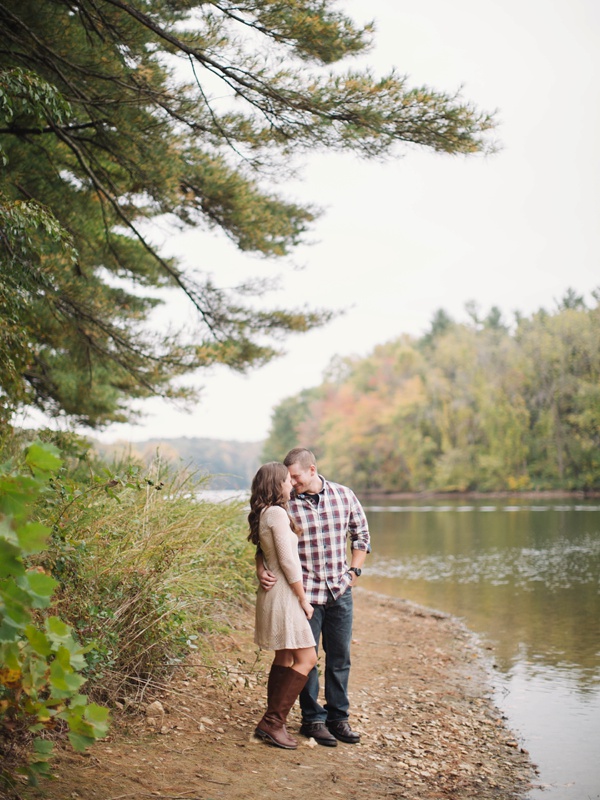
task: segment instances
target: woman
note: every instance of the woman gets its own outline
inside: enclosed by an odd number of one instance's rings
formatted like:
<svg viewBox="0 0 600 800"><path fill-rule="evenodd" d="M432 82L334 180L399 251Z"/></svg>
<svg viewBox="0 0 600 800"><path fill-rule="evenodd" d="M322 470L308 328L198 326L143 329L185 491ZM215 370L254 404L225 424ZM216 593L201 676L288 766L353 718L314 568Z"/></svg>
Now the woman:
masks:
<svg viewBox="0 0 600 800"><path fill-rule="evenodd" d="M270 670L267 687L267 710L255 730L255 735L279 747L296 750L298 743L286 730L285 723L289 712L307 680L308 674L317 662L315 641L308 622L314 610L305 596L302 580L302 571L298 555L298 529L286 510L293 486L286 466L278 462L270 462L260 467L252 483L248 520L250 529L248 540L260 546L266 566L280 579L266 592L260 585L257 591L255 641L262 649L275 649L275 656Z"/></svg>

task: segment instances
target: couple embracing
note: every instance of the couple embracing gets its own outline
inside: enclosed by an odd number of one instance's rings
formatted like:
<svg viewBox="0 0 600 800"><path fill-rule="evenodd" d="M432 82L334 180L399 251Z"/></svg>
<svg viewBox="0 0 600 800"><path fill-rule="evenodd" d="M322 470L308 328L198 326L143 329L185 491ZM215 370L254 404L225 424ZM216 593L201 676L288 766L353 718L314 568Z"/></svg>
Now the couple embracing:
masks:
<svg viewBox="0 0 600 800"><path fill-rule="evenodd" d="M256 607L255 641L261 648L275 651L267 686L267 709L254 732L257 736L278 747L294 750L298 744L285 728L287 716L299 696L302 715L301 734L325 746L336 746L338 742L357 743L361 738L349 725L348 685L352 628L352 588L356 583L370 545L368 525L363 509L353 492L346 487L326 480L318 472L314 455L306 448L294 448L282 462L271 462L260 467L253 480L248 519L250 529L249 540L257 545L256 565L259 582ZM319 703L319 678L317 670L317 649L320 638L325 656L325 706ZM346 552L348 537L351 545L351 559L348 565Z"/></svg>

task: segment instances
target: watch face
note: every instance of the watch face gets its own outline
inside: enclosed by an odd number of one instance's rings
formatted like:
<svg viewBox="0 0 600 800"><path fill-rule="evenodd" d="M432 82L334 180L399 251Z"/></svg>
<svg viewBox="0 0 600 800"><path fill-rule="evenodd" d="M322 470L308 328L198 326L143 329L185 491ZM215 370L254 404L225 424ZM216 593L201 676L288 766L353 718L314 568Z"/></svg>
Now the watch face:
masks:
<svg viewBox="0 0 600 800"><path fill-rule="evenodd" d="M352 570L356 575L358 577L361 575L362 571L360 568L351 568L351 572Z"/></svg>

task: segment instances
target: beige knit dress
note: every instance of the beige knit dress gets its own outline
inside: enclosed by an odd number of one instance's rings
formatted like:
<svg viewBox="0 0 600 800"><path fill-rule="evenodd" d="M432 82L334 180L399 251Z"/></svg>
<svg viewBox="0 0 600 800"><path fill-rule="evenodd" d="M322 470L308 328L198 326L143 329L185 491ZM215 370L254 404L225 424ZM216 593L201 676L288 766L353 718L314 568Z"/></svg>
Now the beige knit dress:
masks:
<svg viewBox="0 0 600 800"><path fill-rule="evenodd" d="M270 506L262 512L259 527L259 538L265 566L277 577L277 582L268 592L259 587L257 593L254 642L262 649L278 650L285 649L296 649L315 646L315 640L306 616L289 584L302 580L302 571L298 553L298 538L291 528L287 512L280 506Z"/></svg>

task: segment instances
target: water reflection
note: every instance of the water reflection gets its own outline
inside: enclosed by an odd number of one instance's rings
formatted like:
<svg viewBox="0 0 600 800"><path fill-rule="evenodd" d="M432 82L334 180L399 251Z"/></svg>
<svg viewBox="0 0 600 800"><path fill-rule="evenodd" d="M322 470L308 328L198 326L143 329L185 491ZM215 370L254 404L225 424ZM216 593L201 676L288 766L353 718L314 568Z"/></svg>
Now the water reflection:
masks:
<svg viewBox="0 0 600 800"><path fill-rule="evenodd" d="M600 797L600 761L598 757L598 728L600 716L600 688L593 692L582 692L580 683L573 681L573 672L568 666L552 668L528 662L526 657L517 662L510 674L499 687L497 702L501 705L516 729L527 732L527 747L540 762L542 788L533 790L529 793L530 800L589 800Z"/></svg>
<svg viewBox="0 0 600 800"><path fill-rule="evenodd" d="M600 795L596 744L600 738L600 507L597 503L486 503L431 503L425 506L380 503L366 506L373 538L373 550L360 583L367 587L463 617L469 627L493 644L499 691L503 695L512 724L523 733L534 758L556 789L544 792L544 800L583 800ZM543 712L544 701L553 711Z"/></svg>

